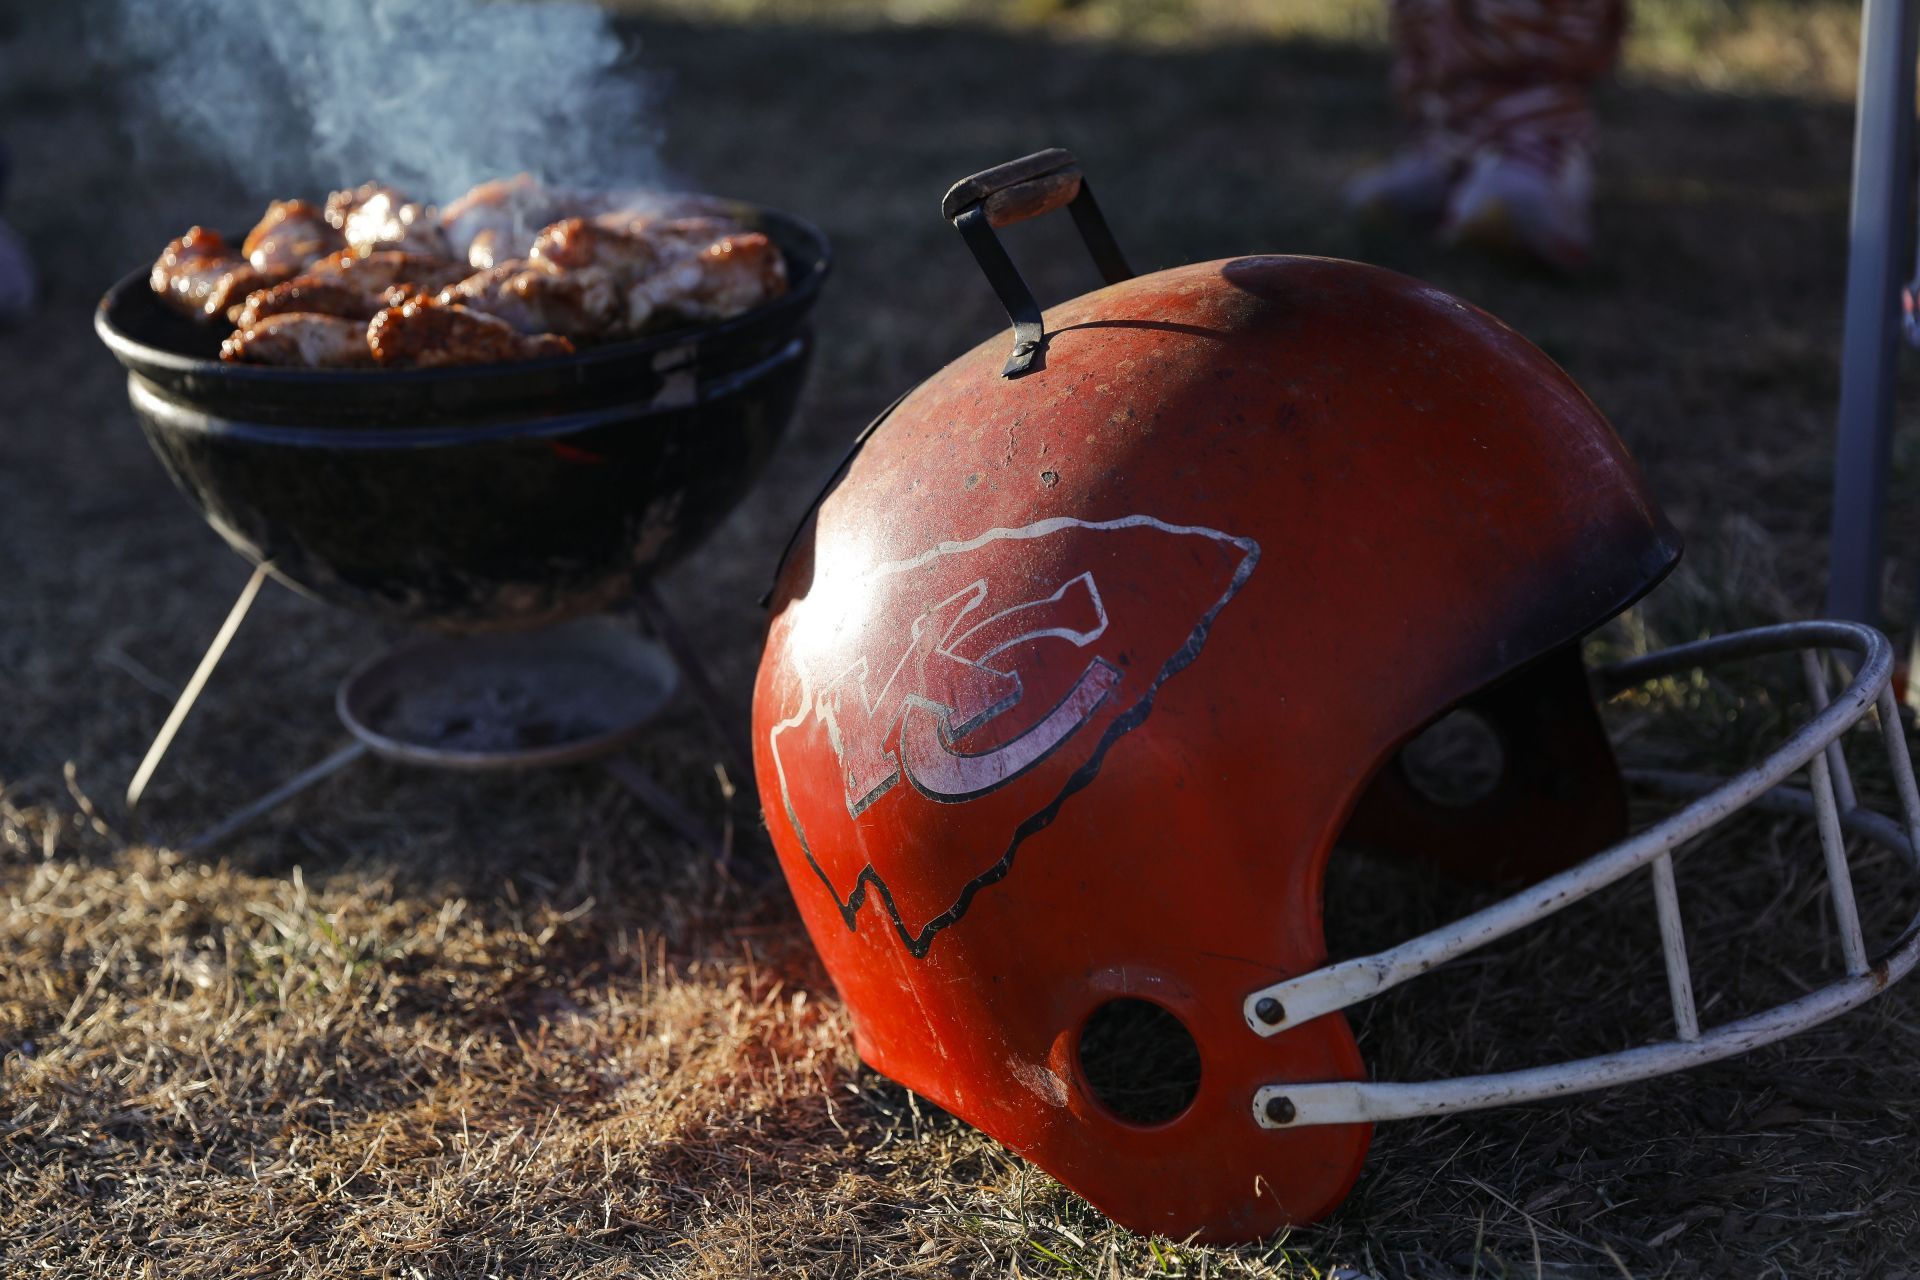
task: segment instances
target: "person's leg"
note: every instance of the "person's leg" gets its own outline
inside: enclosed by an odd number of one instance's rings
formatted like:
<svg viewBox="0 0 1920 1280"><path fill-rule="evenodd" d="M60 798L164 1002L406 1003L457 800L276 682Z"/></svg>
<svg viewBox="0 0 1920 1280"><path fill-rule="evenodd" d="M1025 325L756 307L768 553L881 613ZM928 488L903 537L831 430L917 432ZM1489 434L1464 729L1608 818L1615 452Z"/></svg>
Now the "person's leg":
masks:
<svg viewBox="0 0 1920 1280"><path fill-rule="evenodd" d="M22 319L31 312L37 286L31 260L25 245L4 220L0 218L0 323ZM0 207L4 207L9 175L9 158L4 145L0 145Z"/></svg>
<svg viewBox="0 0 1920 1280"><path fill-rule="evenodd" d="M1448 118L1448 105L1441 76L1454 0L1390 0L1389 19L1395 54L1394 85L1410 127L1411 140L1384 163L1357 174L1345 190L1348 207L1363 215L1396 218L1427 225L1438 224L1445 214L1452 187L1464 171L1469 152Z"/></svg>
<svg viewBox="0 0 1920 1280"><path fill-rule="evenodd" d="M1591 162L1595 133L1591 101L1592 84L1613 66L1624 25L1624 0L1461 0L1457 12L1470 18L1449 30L1443 93L1470 146L1471 158L1450 199L1442 235L1449 243L1468 243L1531 257L1563 269L1577 269L1591 253Z"/></svg>

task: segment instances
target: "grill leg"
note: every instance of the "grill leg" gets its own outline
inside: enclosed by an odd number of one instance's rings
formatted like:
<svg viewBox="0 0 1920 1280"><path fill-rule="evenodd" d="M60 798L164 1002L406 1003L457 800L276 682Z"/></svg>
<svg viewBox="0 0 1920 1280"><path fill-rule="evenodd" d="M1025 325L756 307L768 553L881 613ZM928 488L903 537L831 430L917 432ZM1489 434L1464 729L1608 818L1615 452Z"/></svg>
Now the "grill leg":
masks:
<svg viewBox="0 0 1920 1280"><path fill-rule="evenodd" d="M714 685L697 653L651 583L641 583L636 590L636 598L642 614L668 650L699 704L722 748L737 785L745 785L751 778L751 750L746 736L740 732L738 710Z"/></svg>
<svg viewBox="0 0 1920 1280"><path fill-rule="evenodd" d="M189 839L181 848L188 852L203 851L222 841L365 755L368 749L363 743L354 742L229 815L224 819Z"/></svg>
<svg viewBox="0 0 1920 1280"><path fill-rule="evenodd" d="M730 860L731 841L711 831L628 754L620 753L607 758L602 764L607 773L627 787L661 821L697 848L707 853L722 871L726 871Z"/></svg>
<svg viewBox="0 0 1920 1280"><path fill-rule="evenodd" d="M129 811L135 811L150 780L255 601L270 568L270 562L263 562L256 567L143 759L126 791L126 803Z"/></svg>

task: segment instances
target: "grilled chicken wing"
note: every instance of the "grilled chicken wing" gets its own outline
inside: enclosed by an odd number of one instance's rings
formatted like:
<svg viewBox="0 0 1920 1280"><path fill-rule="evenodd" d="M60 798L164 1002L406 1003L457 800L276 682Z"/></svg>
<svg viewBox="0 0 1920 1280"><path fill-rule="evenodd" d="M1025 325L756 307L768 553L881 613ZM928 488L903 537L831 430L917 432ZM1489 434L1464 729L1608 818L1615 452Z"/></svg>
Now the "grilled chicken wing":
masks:
<svg viewBox="0 0 1920 1280"><path fill-rule="evenodd" d="M416 291L434 292L469 275L470 267L445 257L392 250L384 250L361 256L349 251L333 255L313 264L305 274L306 278L336 280L350 285L373 297L378 297L390 288L401 285L412 286Z"/></svg>
<svg viewBox="0 0 1920 1280"><path fill-rule="evenodd" d="M539 230L565 214L570 206L585 207L585 198L545 187L530 174L522 173L514 177L482 183L448 206L440 218L451 252L482 271L508 261L525 258Z"/></svg>
<svg viewBox="0 0 1920 1280"><path fill-rule="evenodd" d="M530 251L530 263L567 275L596 268L611 274L622 290L627 328L637 332L660 320L714 321L738 315L786 291L785 264L776 246L762 233L747 231L730 219L713 216L665 219L629 216L626 212L591 219L571 218L543 229Z"/></svg>
<svg viewBox="0 0 1920 1280"><path fill-rule="evenodd" d="M193 314L229 317L238 328L222 349L225 359L303 366L471 364L572 350L570 339L615 337L674 322L708 323L740 314L786 291L786 270L777 246L730 215L736 207L708 197L626 193L594 195L548 187L525 174L479 185L437 217L434 208L377 183L331 194L323 211L303 200L275 201L237 253L218 234L198 227L170 245L152 270L151 284L171 305ZM349 331L367 321L370 346L349 340Z"/></svg>
<svg viewBox="0 0 1920 1280"><path fill-rule="evenodd" d="M331 193L325 205L325 220L342 233L349 248L363 256L384 250L400 250L437 257L451 256L448 244L434 207L411 199L397 190L373 182L354 189Z"/></svg>
<svg viewBox="0 0 1920 1280"><path fill-rule="evenodd" d="M366 337L375 359L382 367L432 367L491 363L571 353L575 348L566 338L553 334L523 335L503 320L459 306L417 299L382 312L368 325Z"/></svg>
<svg viewBox="0 0 1920 1280"><path fill-rule="evenodd" d="M637 192L594 193L545 186L528 173L482 183L446 207L440 219L453 253L481 270L512 260L530 258L533 245L543 229L563 220L590 217L615 230L627 230L631 224L722 212L725 202L702 196Z"/></svg>
<svg viewBox="0 0 1920 1280"><path fill-rule="evenodd" d="M624 288L658 265L662 255L660 245L631 229L632 221L593 219L573 217L547 225L533 241L526 258L530 264L564 272L593 266L608 270Z"/></svg>
<svg viewBox="0 0 1920 1280"><path fill-rule="evenodd" d="M517 260L478 273L442 289L435 300L443 305L456 305L497 317L524 334L555 333L582 338L616 332L625 321L621 291L611 273L593 265L565 271Z"/></svg>
<svg viewBox="0 0 1920 1280"><path fill-rule="evenodd" d="M685 222L701 219L715 219L737 227L737 204L713 196L681 192L613 192L600 198L597 210L575 210L606 226L638 232L653 224L672 221Z"/></svg>
<svg viewBox="0 0 1920 1280"><path fill-rule="evenodd" d="M151 288L177 310L210 318L219 316L248 293L273 282L233 249L217 232L196 226L183 236L171 242L155 264L150 277Z"/></svg>
<svg viewBox="0 0 1920 1280"><path fill-rule="evenodd" d="M303 270L319 259L342 249L346 242L341 233L327 222L321 209L304 200L274 201L246 239L242 251L255 269L272 278L284 278Z"/></svg>
<svg viewBox="0 0 1920 1280"><path fill-rule="evenodd" d="M778 247L762 232L720 229L716 236L714 220L704 218L652 224L642 233L660 250L660 265L636 282L627 290L628 323L635 332L663 318L703 323L734 317L785 293L788 284L784 262Z"/></svg>
<svg viewBox="0 0 1920 1280"><path fill-rule="evenodd" d="M364 321L369 320L387 305L385 294L391 291L383 287L371 292L346 279L300 276L248 295L243 304L229 312L229 317L240 330L249 329L269 317L288 313L310 313Z"/></svg>
<svg viewBox="0 0 1920 1280"><path fill-rule="evenodd" d="M483 270L516 258L518 240L513 234L494 228L484 228L476 233L468 244L464 255L470 267Z"/></svg>
<svg viewBox="0 0 1920 1280"><path fill-rule="evenodd" d="M333 369L367 367L373 364L366 323L357 320L310 313L294 313L269 316L258 324L235 332L221 345L222 360L291 367Z"/></svg>

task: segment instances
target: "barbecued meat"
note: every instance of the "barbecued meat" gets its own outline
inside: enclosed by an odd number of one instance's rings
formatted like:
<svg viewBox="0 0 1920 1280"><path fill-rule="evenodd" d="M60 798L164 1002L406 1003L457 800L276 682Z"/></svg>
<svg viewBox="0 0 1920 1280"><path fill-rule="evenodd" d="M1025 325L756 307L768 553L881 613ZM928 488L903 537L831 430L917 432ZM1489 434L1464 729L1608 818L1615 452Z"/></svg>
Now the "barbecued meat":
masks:
<svg viewBox="0 0 1920 1280"><path fill-rule="evenodd" d="M308 368L351 368L371 366L374 359L369 347L367 323L357 320L311 313L292 313L269 316L253 326L235 332L222 344L221 357L225 361Z"/></svg>
<svg viewBox="0 0 1920 1280"><path fill-rule="evenodd" d="M595 266L609 271L623 287L657 266L662 252L654 242L628 229L631 224L573 217L546 226L534 240L527 256L529 263L563 271Z"/></svg>
<svg viewBox="0 0 1920 1280"><path fill-rule="evenodd" d="M482 183L448 206L440 219L452 253L479 269L488 269L507 261L524 258L540 229L571 211L586 206L587 198L546 187L528 173Z"/></svg>
<svg viewBox="0 0 1920 1280"><path fill-rule="evenodd" d="M152 269L150 283L153 290L174 307L185 312L216 318L250 292L272 282L215 232L198 226L169 244Z"/></svg>
<svg viewBox="0 0 1920 1280"><path fill-rule="evenodd" d="M600 201L598 210L576 210L603 226L636 232L656 224L668 222L689 223L704 219L711 219L731 227L738 227L736 204L716 197L692 193L627 192L609 194Z"/></svg>
<svg viewBox="0 0 1920 1280"><path fill-rule="evenodd" d="M517 257L515 250L515 238L509 233L492 228L485 228L476 233L468 245L464 255L470 267L484 270Z"/></svg>
<svg viewBox="0 0 1920 1280"><path fill-rule="evenodd" d="M531 258L536 238L555 223L575 219L590 219L617 232L657 220L719 214L727 208L724 202L705 196L635 192L589 192L545 186L524 172L512 178L483 182L447 207L440 218L453 253L481 270L512 260Z"/></svg>
<svg viewBox="0 0 1920 1280"><path fill-rule="evenodd" d="M439 257L451 256L436 210L430 205L415 201L393 188L370 182L354 190L333 192L325 206L325 220L342 233L349 248L362 256L383 250L399 250Z"/></svg>
<svg viewBox="0 0 1920 1280"><path fill-rule="evenodd" d="M243 243L243 253L255 269L272 278L283 278L303 270L319 259L342 249L346 242L341 233L327 222L321 209L305 200L274 201Z"/></svg>
<svg viewBox="0 0 1920 1280"><path fill-rule="evenodd" d="M619 214L567 219L545 228L532 246L529 262L566 275L595 270L608 272L622 289L626 327L635 332L674 318L703 322L732 317L786 291L785 265L776 247L761 233L745 231L729 219L711 216L669 219Z"/></svg>
<svg viewBox="0 0 1920 1280"><path fill-rule="evenodd" d="M373 183L331 195L322 209L302 200L274 201L238 253L216 233L197 227L170 245L153 268L151 285L172 307L210 319L224 316L238 327L223 348L223 358L313 367L347 367L373 360L345 339L341 323L369 322L386 365L468 364L572 350L571 342L619 338L677 323L706 323L735 316L785 292L787 285L782 255L766 236L743 228L734 205L708 197L646 193L588 193L548 187L525 174L479 185L447 209L446 216L392 188ZM456 344L445 352L428 351L427 343L444 340Z"/></svg>
<svg viewBox="0 0 1920 1280"><path fill-rule="evenodd" d="M718 229L710 218L650 224L642 233L659 250L660 264L627 289L628 324L635 331L668 318L710 323L738 315L784 293L788 282L780 250L761 232Z"/></svg>
<svg viewBox="0 0 1920 1280"><path fill-rule="evenodd" d="M598 336L620 328L625 318L621 292L612 275L602 268L590 266L564 271L516 260L481 272L441 290L435 300L445 305L457 305L500 318L523 334L558 333L573 337Z"/></svg>
<svg viewBox="0 0 1920 1280"><path fill-rule="evenodd" d="M378 296L393 286L405 284L427 292L434 292L469 275L470 268L449 258L384 249L361 257L349 251L325 258L312 265L304 275L311 278L339 280L360 289L371 296Z"/></svg>
<svg viewBox="0 0 1920 1280"><path fill-rule="evenodd" d="M644 220L635 224L634 230L660 245L663 251L701 252L728 235L746 230L736 220L713 215L699 215L686 217Z"/></svg>
<svg viewBox="0 0 1920 1280"><path fill-rule="evenodd" d="M382 312L368 325L366 337L376 361L383 367L431 367L490 363L572 353L574 347L566 338L553 334L523 335L503 320L456 305L418 300Z"/></svg>
<svg viewBox="0 0 1920 1280"><path fill-rule="evenodd" d="M250 294L229 317L236 326L243 330L254 326L270 316L293 313L310 313L368 321L387 305L385 288L369 291L344 278L309 276L298 277Z"/></svg>

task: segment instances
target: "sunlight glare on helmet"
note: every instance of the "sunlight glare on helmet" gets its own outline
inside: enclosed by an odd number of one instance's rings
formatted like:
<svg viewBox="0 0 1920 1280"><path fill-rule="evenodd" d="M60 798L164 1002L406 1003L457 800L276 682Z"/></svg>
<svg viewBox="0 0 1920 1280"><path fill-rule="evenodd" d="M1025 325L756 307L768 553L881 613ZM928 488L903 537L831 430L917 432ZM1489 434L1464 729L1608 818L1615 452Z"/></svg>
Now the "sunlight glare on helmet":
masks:
<svg viewBox="0 0 1920 1280"><path fill-rule="evenodd" d="M814 577L804 594L794 602L793 650L802 670L819 671L818 663L839 650L841 636L859 633L872 606L872 577L866 537L846 537L835 546L835 554L822 562L816 562Z"/></svg>

